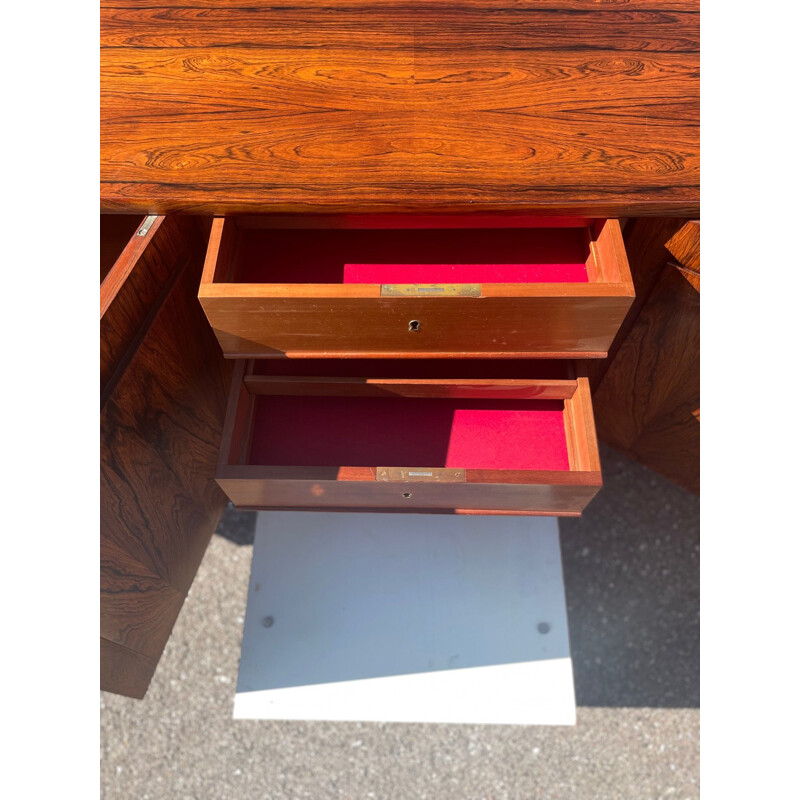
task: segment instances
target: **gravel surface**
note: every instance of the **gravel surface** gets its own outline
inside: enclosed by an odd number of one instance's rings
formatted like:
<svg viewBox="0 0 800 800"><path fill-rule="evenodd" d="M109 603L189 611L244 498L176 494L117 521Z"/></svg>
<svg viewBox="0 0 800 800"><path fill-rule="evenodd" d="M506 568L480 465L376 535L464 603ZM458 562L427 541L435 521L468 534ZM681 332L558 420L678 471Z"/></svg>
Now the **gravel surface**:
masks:
<svg viewBox="0 0 800 800"><path fill-rule="evenodd" d="M214 536L144 701L101 693L101 788L103 798L147 800L243 800L250 798L425 798L446 799L561 798L584 800L670 798L685 800L699 797L699 500L610 450L601 449L605 486L581 519L560 522L578 710L575 728L233 721L232 712L251 557L254 515L230 510Z"/></svg>

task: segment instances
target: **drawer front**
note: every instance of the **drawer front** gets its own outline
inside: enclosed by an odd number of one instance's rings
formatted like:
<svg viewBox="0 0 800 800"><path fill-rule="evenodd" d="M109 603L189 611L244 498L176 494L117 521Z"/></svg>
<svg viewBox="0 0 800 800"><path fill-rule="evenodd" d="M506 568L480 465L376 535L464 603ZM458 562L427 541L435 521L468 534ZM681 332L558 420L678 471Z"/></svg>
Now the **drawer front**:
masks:
<svg viewBox="0 0 800 800"><path fill-rule="evenodd" d="M578 516L602 485L588 380L580 368L571 363L550 365L547 378L432 379L419 375L413 360L402 364L405 375L354 378L335 375L286 374L293 366L282 364L278 375L268 375L267 361L238 362L217 473L218 483L235 505L248 508L295 508L314 509L518 513ZM448 361L448 371L458 373L460 366ZM331 362L320 360L320 373ZM561 366L564 377L553 377Z"/></svg>
<svg viewBox="0 0 800 800"><path fill-rule="evenodd" d="M398 245L397 230L368 231L370 238L363 242L356 237L365 231L336 231L340 238L330 239L330 230L273 231L246 227L234 218L214 221L199 297L226 357L295 357L565 357L604 358L633 300L633 289L617 220L609 220L551 231L531 228L529 242L517 231L487 229L482 250L474 256L458 244L458 230L447 229L448 239L424 238L418 230L406 232L419 239L396 258L391 248ZM427 277L484 278L484 283L410 283ZM304 246L304 239L327 236L335 253ZM353 261L381 258L389 264L360 264ZM368 278L392 279L393 283L361 283ZM500 264L474 264L495 256ZM527 282L493 282L523 276ZM511 248L504 245L504 237L513 239ZM424 263L396 264L399 259ZM386 245L382 248L380 234L386 234Z"/></svg>
<svg viewBox="0 0 800 800"><path fill-rule="evenodd" d="M225 355L241 357L313 357L327 354L333 357L367 356L389 358L403 355L452 357L467 354L483 357L564 357L578 353L585 357L604 357L630 305L630 297L586 297L376 298L336 298L332 299L274 298L265 303L263 297L203 297L203 306Z"/></svg>
<svg viewBox="0 0 800 800"><path fill-rule="evenodd" d="M291 480L260 477L246 469L225 469L218 474L218 484L236 505L245 508L307 508L354 510L390 509L401 512L439 510L466 511L517 511L559 516L578 516L600 488L599 477L591 486L579 479L562 483L555 483L561 476L543 475L540 483L483 483L477 476L468 483L454 484L382 482L375 479L346 481L342 480Z"/></svg>

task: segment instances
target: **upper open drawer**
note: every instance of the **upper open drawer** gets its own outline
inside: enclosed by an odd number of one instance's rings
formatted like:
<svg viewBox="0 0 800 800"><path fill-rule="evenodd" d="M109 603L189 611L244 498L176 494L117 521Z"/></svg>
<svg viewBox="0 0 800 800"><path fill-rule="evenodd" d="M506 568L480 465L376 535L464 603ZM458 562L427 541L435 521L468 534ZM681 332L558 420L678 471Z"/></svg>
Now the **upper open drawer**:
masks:
<svg viewBox="0 0 800 800"><path fill-rule="evenodd" d="M632 302L634 293L618 220L514 218L398 217L346 217L306 218L273 216L214 219L199 298L226 356L233 357L465 357L604 357Z"/></svg>

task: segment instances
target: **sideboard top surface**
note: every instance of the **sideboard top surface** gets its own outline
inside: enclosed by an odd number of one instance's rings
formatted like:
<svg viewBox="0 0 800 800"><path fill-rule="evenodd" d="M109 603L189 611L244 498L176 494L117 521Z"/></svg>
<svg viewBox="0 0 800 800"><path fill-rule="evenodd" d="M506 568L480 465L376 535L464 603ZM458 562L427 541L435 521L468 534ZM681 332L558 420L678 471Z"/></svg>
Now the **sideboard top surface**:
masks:
<svg viewBox="0 0 800 800"><path fill-rule="evenodd" d="M103 0L101 10L101 210L110 212L191 213L446 211L499 211L598 216L699 215L699 0L285 0L280 3L238 0Z"/></svg>

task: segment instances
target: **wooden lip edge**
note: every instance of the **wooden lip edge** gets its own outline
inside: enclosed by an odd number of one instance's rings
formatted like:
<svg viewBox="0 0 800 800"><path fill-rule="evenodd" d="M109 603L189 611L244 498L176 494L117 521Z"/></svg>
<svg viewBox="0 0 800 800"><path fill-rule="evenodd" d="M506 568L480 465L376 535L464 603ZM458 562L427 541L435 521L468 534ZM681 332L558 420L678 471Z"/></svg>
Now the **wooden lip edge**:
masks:
<svg viewBox="0 0 800 800"><path fill-rule="evenodd" d="M228 397L219 450L217 465L217 471L228 465L235 445L234 436L237 421L240 411L240 399L246 390L244 379L248 366L248 362L239 359L235 364Z"/></svg>
<svg viewBox="0 0 800 800"><path fill-rule="evenodd" d="M618 219L611 219L606 221L607 224L611 224L611 242L619 274L620 281L623 285L628 287L628 294L632 299L632 303L635 298L635 288L622 233L622 227Z"/></svg>
<svg viewBox="0 0 800 800"><path fill-rule="evenodd" d="M409 199L395 200L377 197L348 202L326 201L324 197L307 200L300 198L270 201L260 198L236 197L235 187L227 192L227 199L223 201L208 200L209 190L202 187L190 192L176 191L174 185L166 185L165 190L172 193L167 199L153 199L153 191L164 185L152 182L141 186L142 198L131 196L132 185L123 181L100 180L100 212L105 213L217 216L268 214L306 215L403 213L408 214L523 214L559 217L571 216L593 218L670 217L694 219L700 217L700 185L668 187L648 190L643 188L632 192L632 196L627 202L596 200L568 204L556 202L525 203L512 200L478 201L455 198L443 198L434 202L415 202ZM670 201L664 197L668 192L685 195ZM660 196L652 200L652 193L657 191ZM573 195L580 197L580 189Z"/></svg>
<svg viewBox="0 0 800 800"><path fill-rule="evenodd" d="M570 402L577 401L580 407L579 412L579 418L582 423L583 438L586 446L585 460L581 462L581 466L588 471L602 473L591 392L591 385L588 376L588 371L585 364L577 364L576 369L578 380L578 385L575 394Z"/></svg>
<svg viewBox="0 0 800 800"><path fill-rule="evenodd" d="M574 365L577 386L572 398L564 401L564 420L570 468L580 471L600 472L601 470L589 380L585 363L578 362Z"/></svg>
<svg viewBox="0 0 800 800"><path fill-rule="evenodd" d="M246 389L252 394L293 394L291 387L316 386L323 390L319 393L324 396L329 392L336 395L336 389L350 387L362 387L366 390L384 388L388 391L395 390L400 397L403 387L409 391L441 388L446 389L462 389L465 393L475 389L475 399L485 399L488 393L499 394L498 399L504 399L501 393L507 391L516 393L510 399L520 399L519 390L546 392L546 398L533 395L529 399L570 399L578 388L577 380L567 379L451 379L422 378L418 379L400 378L382 378L247 375L243 379ZM286 391L267 391L271 387L285 387Z"/></svg>
<svg viewBox="0 0 800 800"><path fill-rule="evenodd" d="M216 269L216 258L213 263L210 249L204 269L204 278L200 285L200 298L211 300L287 300L379 300L383 303L411 303L423 301L427 303L478 303L493 300L516 299L609 299L634 296L633 283L617 282L513 283L482 283L480 296L455 295L433 296L410 295L404 296L397 295L391 296L381 294L381 284L362 284L262 283L208 282L206 274L213 276Z"/></svg>
<svg viewBox="0 0 800 800"><path fill-rule="evenodd" d="M140 222L123 250L100 285L100 316L101 320L135 267L166 217L162 215L156 218L146 234L142 236L138 236L138 231L141 227L144 219Z"/></svg>
<svg viewBox="0 0 800 800"><path fill-rule="evenodd" d="M587 359L604 359L608 356L608 351L508 351L504 352L484 351L457 352L453 351L420 351L408 352L386 351L361 351L314 350L310 351L262 352L248 352L226 353L225 357L236 361L258 359L316 359L325 358L388 359L437 359L441 358L488 359L553 359L564 360Z"/></svg>
<svg viewBox="0 0 800 800"><path fill-rule="evenodd" d="M538 516L578 518L582 516L583 511L541 511L511 510L480 508L475 509L457 508L437 508L389 506L385 507L372 506L263 506L235 505L238 510L263 511L295 511L359 513L401 513L424 514L479 515L508 516Z"/></svg>
<svg viewBox="0 0 800 800"><path fill-rule="evenodd" d="M266 465L240 465L220 464L217 469L216 478L218 482L231 481L283 481L317 483L361 482L372 486L390 483L377 481L377 467L289 467ZM499 486L544 485L602 487L602 475L600 471L582 470L487 470L465 469L465 482L452 485L477 484L489 484ZM409 467L416 470L420 467Z"/></svg>
<svg viewBox="0 0 800 800"><path fill-rule="evenodd" d="M207 287L213 284L215 275L226 222L225 217L215 217L212 221L199 288L200 296L204 293Z"/></svg>
<svg viewBox="0 0 800 800"><path fill-rule="evenodd" d="M433 214L385 211L380 213L348 213L342 214L330 213L284 214L280 213L264 214L229 215L235 216L240 229L268 230L277 228L284 229L391 230L415 230L475 228L490 229L517 228L587 228L594 222L594 218L574 215L560 216L544 216L514 212L515 211L491 214L469 212L460 214L446 213Z"/></svg>

